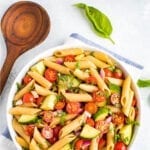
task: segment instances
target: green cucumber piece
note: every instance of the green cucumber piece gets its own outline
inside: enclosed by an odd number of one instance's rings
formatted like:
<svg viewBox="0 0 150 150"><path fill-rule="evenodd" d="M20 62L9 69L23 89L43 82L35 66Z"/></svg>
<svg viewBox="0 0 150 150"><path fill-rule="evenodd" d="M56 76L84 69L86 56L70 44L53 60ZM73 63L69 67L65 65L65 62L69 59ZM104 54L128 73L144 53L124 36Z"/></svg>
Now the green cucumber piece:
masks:
<svg viewBox="0 0 150 150"><path fill-rule="evenodd" d="M31 71L37 72L38 73L42 75L43 75L46 68L43 62L44 61L41 61L37 63L31 67Z"/></svg>
<svg viewBox="0 0 150 150"><path fill-rule="evenodd" d="M100 131L92 127L87 124L85 124L82 131L81 130L80 136L84 138L91 139L95 138L96 136L100 134Z"/></svg>
<svg viewBox="0 0 150 150"><path fill-rule="evenodd" d="M19 123L24 124L36 123L38 119L37 115L21 115L21 116L18 121Z"/></svg>
<svg viewBox="0 0 150 150"><path fill-rule="evenodd" d="M112 94L113 93L120 93L121 91L121 87L115 84L111 83L109 83L109 88Z"/></svg>
<svg viewBox="0 0 150 150"><path fill-rule="evenodd" d="M48 95L44 100L40 108L44 110L54 110L55 105L57 102L57 96L55 95Z"/></svg>

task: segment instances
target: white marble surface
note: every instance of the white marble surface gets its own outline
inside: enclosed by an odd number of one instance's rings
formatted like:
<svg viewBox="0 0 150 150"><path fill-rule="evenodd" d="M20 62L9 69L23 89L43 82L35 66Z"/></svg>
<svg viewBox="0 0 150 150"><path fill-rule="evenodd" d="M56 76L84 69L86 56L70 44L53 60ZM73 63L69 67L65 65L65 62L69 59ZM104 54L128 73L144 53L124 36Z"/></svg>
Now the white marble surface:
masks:
<svg viewBox="0 0 150 150"><path fill-rule="evenodd" d="M31 60L35 55L49 48L63 43L68 36L72 33L75 32L79 33L87 38L96 42L122 55L143 65L145 68L141 74L141 78L150 78L150 66L149 68L150 61L149 59L150 57L150 1L148 0L110 0L48 0L32 0L37 2L43 6L47 11L50 16L51 20L51 30L49 35L45 41L41 44L35 48L21 56L15 63L17 70L13 69L11 73L18 72L24 66L21 64L24 64ZM110 19L114 28L112 36L116 44L114 45L107 40L97 37L92 31L88 22L84 18L84 17L78 9L72 6L75 2L84 2L88 4L96 7L108 15ZM149 150L150 148L150 116L149 118L150 110L150 88L146 88L144 89L140 89L141 98L142 116L142 122L141 122L139 135L135 140L132 150L142 150L140 149ZM9 82L13 76L10 76L6 86L1 96L0 105L0 116L1 120L0 127L2 133L6 122L5 118L4 109L6 103L2 103L7 100L4 96L8 92L12 82ZM18 0L10 0L8 1L4 0L0 0L0 7L1 5L0 14L0 19L8 7ZM3 42L1 31L0 34L0 67L5 59L6 51L4 40ZM23 63L19 64L20 60Z"/></svg>

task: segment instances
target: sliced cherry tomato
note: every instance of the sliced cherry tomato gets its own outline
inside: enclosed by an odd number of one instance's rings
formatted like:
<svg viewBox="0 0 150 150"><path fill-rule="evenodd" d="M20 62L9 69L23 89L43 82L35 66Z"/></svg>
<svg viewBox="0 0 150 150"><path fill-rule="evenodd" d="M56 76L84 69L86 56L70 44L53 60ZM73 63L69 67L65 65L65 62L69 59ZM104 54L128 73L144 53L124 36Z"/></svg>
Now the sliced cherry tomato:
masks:
<svg viewBox="0 0 150 150"><path fill-rule="evenodd" d="M78 102L68 102L66 107L66 111L70 114L76 114L80 112L80 103Z"/></svg>
<svg viewBox="0 0 150 150"><path fill-rule="evenodd" d="M73 55L67 55L66 57L65 55L64 62L74 62L75 60L75 56Z"/></svg>
<svg viewBox="0 0 150 150"><path fill-rule="evenodd" d="M41 132L42 136L46 139L49 139L53 137L53 132L52 128L48 127L50 126L47 126L43 127L43 128Z"/></svg>
<svg viewBox="0 0 150 150"><path fill-rule="evenodd" d="M86 123L91 126L94 127L95 123L93 119L91 118L87 118Z"/></svg>
<svg viewBox="0 0 150 150"><path fill-rule="evenodd" d="M44 111L43 118L43 119L46 123L50 123L52 121L53 117L53 113L50 111Z"/></svg>
<svg viewBox="0 0 150 150"><path fill-rule="evenodd" d="M31 103L35 102L35 99L31 93L29 92L30 93L25 93L23 96L23 103Z"/></svg>
<svg viewBox="0 0 150 150"><path fill-rule="evenodd" d="M42 96L41 96L36 99L36 103L39 107L41 105L44 99L44 97Z"/></svg>
<svg viewBox="0 0 150 150"><path fill-rule="evenodd" d="M28 84L32 79L29 75L25 75L24 79L23 77L23 82L24 84Z"/></svg>
<svg viewBox="0 0 150 150"><path fill-rule="evenodd" d="M62 126L59 125L53 128L53 130L54 136L58 137L59 135L59 131L61 130Z"/></svg>
<svg viewBox="0 0 150 150"><path fill-rule="evenodd" d="M122 142L117 142L115 145L115 146L114 150L127 150L127 149L126 145Z"/></svg>
<svg viewBox="0 0 150 150"><path fill-rule="evenodd" d="M95 114L97 111L97 105L95 103L91 102L87 103L85 105L85 110L92 114Z"/></svg>
<svg viewBox="0 0 150 150"><path fill-rule="evenodd" d="M50 68L46 69L46 71L44 73L44 75L47 80L51 82L55 82L57 79L57 71Z"/></svg>
<svg viewBox="0 0 150 150"><path fill-rule="evenodd" d="M112 77L113 76L113 72L109 69L107 68L102 69L104 70L106 78L107 77Z"/></svg>
<svg viewBox="0 0 150 150"><path fill-rule="evenodd" d="M112 116L112 122L117 125L123 124L125 120L125 117L123 113L114 113Z"/></svg>
<svg viewBox="0 0 150 150"><path fill-rule="evenodd" d="M99 90L99 91L93 93L93 100L96 102L102 102L106 100L106 97L103 91Z"/></svg>
<svg viewBox="0 0 150 150"><path fill-rule="evenodd" d="M75 150L81 150L82 148L82 144L83 146L84 140L82 139L80 139L76 141L75 146Z"/></svg>
<svg viewBox="0 0 150 150"><path fill-rule="evenodd" d="M110 102L114 105L119 104L120 100L121 97L119 93L113 93L110 98Z"/></svg>
<svg viewBox="0 0 150 150"><path fill-rule="evenodd" d="M52 144L54 144L58 139L58 138L54 136L51 138L47 140Z"/></svg>
<svg viewBox="0 0 150 150"><path fill-rule="evenodd" d="M90 76L86 79L86 83L91 84L96 84L97 82L96 78L92 76Z"/></svg>
<svg viewBox="0 0 150 150"><path fill-rule="evenodd" d="M132 106L135 107L137 102L136 98L134 97L132 101Z"/></svg>
<svg viewBox="0 0 150 150"><path fill-rule="evenodd" d="M60 110L62 110L65 106L65 102L63 101L58 101L55 106L55 109Z"/></svg>
<svg viewBox="0 0 150 150"><path fill-rule="evenodd" d="M105 147L106 143L106 140L103 138L102 137L99 141L99 145L98 146L99 150L100 150Z"/></svg>
<svg viewBox="0 0 150 150"><path fill-rule="evenodd" d="M34 131L35 125L29 124L31 125L27 125L25 128L25 132L28 136L32 136Z"/></svg>
<svg viewBox="0 0 150 150"><path fill-rule="evenodd" d="M123 77L123 72L118 68L116 68L113 73L113 77L117 78L118 79L122 79Z"/></svg>

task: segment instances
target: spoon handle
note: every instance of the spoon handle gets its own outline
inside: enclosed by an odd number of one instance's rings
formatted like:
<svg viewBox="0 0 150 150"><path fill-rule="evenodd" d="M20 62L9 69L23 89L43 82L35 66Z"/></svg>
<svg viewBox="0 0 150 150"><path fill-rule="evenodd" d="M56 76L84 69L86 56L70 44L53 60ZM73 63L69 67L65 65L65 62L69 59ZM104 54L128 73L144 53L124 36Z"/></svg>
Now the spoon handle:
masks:
<svg viewBox="0 0 150 150"><path fill-rule="evenodd" d="M7 55L3 66L0 72L0 94L1 94L5 84L7 80L9 74L14 63L16 59L19 55L20 48L15 46L14 45L7 42Z"/></svg>

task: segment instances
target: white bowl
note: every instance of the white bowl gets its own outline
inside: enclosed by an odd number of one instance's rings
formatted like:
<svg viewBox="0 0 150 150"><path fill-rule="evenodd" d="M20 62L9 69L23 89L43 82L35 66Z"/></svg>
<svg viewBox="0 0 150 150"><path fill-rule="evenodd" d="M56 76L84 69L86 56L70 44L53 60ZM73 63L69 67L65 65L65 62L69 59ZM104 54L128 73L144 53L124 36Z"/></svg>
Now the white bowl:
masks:
<svg viewBox="0 0 150 150"><path fill-rule="evenodd" d="M36 56L30 62L26 64L17 76L13 83L8 97L7 108L7 119L8 127L11 137L17 148L17 150L22 150L22 149L18 143L16 141L15 136L16 138L16 133L13 128L12 125L12 115L9 114L9 111L11 107L12 109L12 104L13 98L17 90L17 88L16 83L20 83L22 79L30 67L34 64L39 60L45 57L51 56L52 55L54 51L67 48L79 47L92 50L95 51L100 51L100 50L94 47L88 46L66 45L62 45L64 46L60 46L48 49L48 50ZM141 111L140 102L140 97L138 89L136 85L132 79L132 87L135 93L135 95L137 99L138 104L139 112L137 120L140 122ZM129 74L130 76L130 74L115 58L111 56L107 53L102 50L102 52L106 53L111 58L116 62L117 62L117 64L124 72L125 76ZM132 140L129 147L131 150L133 143L133 142L136 136L139 129L139 128L137 125L134 130L134 134L133 135Z"/></svg>

